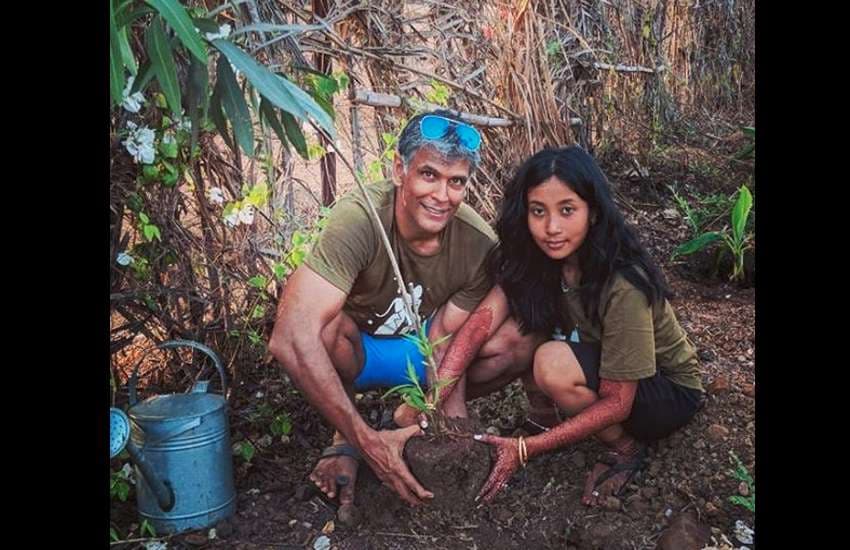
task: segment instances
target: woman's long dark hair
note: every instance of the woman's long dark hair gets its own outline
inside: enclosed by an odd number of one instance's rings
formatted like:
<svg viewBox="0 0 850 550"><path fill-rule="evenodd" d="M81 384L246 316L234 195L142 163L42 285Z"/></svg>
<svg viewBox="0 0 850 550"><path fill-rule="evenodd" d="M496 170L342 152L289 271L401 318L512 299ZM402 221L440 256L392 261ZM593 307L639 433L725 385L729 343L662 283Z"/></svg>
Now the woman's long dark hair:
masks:
<svg viewBox="0 0 850 550"><path fill-rule="evenodd" d="M500 245L490 264L491 275L507 294L512 313L524 332L535 331L551 332L561 320L558 306L560 293L561 263L551 259L535 244L528 227L528 191L553 176L566 184L587 203L594 220L583 243L577 251L581 276L579 291L586 314L596 325L600 323L599 308L601 295L616 273L620 273L645 295L649 304L672 297L662 274L639 241L633 229L629 227L612 199L608 181L593 158L577 145L560 149L545 149L532 156L520 166L511 182L506 186L500 214L496 224Z"/></svg>

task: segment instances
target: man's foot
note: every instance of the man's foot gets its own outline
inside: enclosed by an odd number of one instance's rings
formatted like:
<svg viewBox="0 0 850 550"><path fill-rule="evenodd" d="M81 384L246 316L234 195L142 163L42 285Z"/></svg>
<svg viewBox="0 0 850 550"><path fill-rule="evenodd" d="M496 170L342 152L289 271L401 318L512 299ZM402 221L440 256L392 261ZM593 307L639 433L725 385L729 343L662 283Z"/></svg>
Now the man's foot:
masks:
<svg viewBox="0 0 850 550"><path fill-rule="evenodd" d="M619 496L632 478L646 463L646 447L635 443L634 447L624 452L616 451L608 451L594 466L587 478L581 503L591 507L601 504L608 496Z"/></svg>
<svg viewBox="0 0 850 550"><path fill-rule="evenodd" d="M399 428L404 428L419 423L420 411L405 403L401 403L395 410L393 414L393 420Z"/></svg>
<svg viewBox="0 0 850 550"><path fill-rule="evenodd" d="M339 505L354 504L354 490L360 458L358 451L347 442L341 441L325 449L309 477L324 494L331 499L339 495Z"/></svg>

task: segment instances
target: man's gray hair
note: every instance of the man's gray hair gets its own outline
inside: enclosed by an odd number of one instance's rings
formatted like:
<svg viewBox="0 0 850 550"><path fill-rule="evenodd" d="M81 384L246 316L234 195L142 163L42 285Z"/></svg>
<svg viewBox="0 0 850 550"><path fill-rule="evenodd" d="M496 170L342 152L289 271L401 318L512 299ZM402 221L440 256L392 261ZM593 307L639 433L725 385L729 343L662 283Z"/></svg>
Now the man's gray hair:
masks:
<svg viewBox="0 0 850 550"><path fill-rule="evenodd" d="M478 150L472 151L460 143L456 132L451 131L439 139L428 139L422 136L420 128L420 122L423 117L429 115L440 116L460 123L464 123L450 111L441 109L436 111L422 113L412 118L401 132L397 148L403 162L405 172L407 171L410 161L419 149L425 146L429 146L436 150L441 156L448 160L465 159L469 161L470 169L470 174L475 170L480 162L480 155Z"/></svg>

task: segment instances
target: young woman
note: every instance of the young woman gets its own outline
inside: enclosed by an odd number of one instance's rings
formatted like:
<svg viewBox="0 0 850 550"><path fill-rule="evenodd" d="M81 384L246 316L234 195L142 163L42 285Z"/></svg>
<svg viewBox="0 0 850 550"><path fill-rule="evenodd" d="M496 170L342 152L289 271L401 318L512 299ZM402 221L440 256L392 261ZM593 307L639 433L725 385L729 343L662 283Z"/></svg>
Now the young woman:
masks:
<svg viewBox="0 0 850 550"><path fill-rule="evenodd" d="M468 396L478 379L488 378L476 368L465 369L478 347L510 314L525 332L552 334L556 326L571 339L545 341L535 352L532 369L535 383L569 418L537 435L513 439L480 434L474 437L497 447L497 460L479 496L489 501L529 458L594 436L607 450L587 476L582 502L593 506L609 495L618 495L646 459L646 442L665 437L688 422L703 403L703 391L696 351L679 324L667 298L671 297L662 275L613 202L607 180L592 157L579 147L541 150L522 165L506 189L497 229L501 244L492 264L496 285L454 337L441 366L440 377L458 376Z"/></svg>

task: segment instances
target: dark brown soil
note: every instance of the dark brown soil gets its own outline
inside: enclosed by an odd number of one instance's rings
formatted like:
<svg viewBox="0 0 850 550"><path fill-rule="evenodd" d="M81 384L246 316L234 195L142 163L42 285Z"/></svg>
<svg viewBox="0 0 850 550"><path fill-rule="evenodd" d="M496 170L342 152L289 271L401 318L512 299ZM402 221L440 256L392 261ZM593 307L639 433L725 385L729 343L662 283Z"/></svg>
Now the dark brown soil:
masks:
<svg viewBox="0 0 850 550"><path fill-rule="evenodd" d="M470 507L489 474L491 465L491 446L471 439L474 432L471 424L461 419L450 419L452 432L445 435L429 435L409 439L403 455L413 474L423 486L434 493L434 500L428 505L439 510L457 511Z"/></svg>

